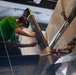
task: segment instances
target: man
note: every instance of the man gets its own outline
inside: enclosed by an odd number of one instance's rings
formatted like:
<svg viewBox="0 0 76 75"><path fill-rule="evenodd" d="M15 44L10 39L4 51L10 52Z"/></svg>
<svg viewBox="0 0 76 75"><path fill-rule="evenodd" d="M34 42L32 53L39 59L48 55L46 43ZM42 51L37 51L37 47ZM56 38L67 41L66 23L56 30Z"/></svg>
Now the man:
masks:
<svg viewBox="0 0 76 75"><path fill-rule="evenodd" d="M21 30L22 27L24 27L28 28L29 26L29 22L26 17L22 16L16 19L12 16L7 16L9 17L6 17L2 20L0 22L0 39L1 45L3 41L4 43L4 40L6 44L13 45L21 47L29 47L37 45L36 44L36 42L35 42L28 44L21 44L17 43L17 39L15 33L17 33L17 34L29 37L34 37L37 35L35 34L37 33L33 32L30 34L27 33ZM15 42L14 43L14 41L15 41Z"/></svg>

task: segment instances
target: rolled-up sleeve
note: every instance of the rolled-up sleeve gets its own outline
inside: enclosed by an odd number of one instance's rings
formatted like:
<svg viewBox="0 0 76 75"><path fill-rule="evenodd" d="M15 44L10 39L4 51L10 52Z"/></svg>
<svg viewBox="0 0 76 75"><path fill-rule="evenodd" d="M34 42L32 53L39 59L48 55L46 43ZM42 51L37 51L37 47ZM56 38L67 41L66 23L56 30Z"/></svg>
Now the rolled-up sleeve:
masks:
<svg viewBox="0 0 76 75"><path fill-rule="evenodd" d="M16 28L18 28L17 22L16 21L14 17L10 16L9 15L8 21L10 25L13 30Z"/></svg>

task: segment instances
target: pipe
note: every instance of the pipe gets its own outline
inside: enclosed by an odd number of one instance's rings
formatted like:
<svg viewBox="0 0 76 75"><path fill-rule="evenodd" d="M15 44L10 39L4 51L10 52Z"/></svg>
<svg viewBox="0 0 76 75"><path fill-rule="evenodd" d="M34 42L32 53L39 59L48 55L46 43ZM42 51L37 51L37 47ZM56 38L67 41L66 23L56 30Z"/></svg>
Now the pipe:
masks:
<svg viewBox="0 0 76 75"><path fill-rule="evenodd" d="M62 35L68 27L75 17L76 15L76 5L74 5L72 9L69 13L67 18L69 18L67 20L63 22L60 28L57 32L53 39L52 40L49 45L50 48L52 49L58 41Z"/></svg>

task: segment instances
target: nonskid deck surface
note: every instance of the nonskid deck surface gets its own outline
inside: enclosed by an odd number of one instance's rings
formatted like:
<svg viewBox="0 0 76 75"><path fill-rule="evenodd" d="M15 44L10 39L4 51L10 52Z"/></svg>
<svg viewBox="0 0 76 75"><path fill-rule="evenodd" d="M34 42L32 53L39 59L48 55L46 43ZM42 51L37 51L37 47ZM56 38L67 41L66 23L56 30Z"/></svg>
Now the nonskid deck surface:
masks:
<svg viewBox="0 0 76 75"><path fill-rule="evenodd" d="M0 75L12 75L12 71L13 71L14 75L41 75L46 74L46 69L48 64L48 60L47 57L41 57L38 55L28 55L24 56L18 55L20 56L10 56L10 63L11 61L12 70L11 69L8 59L5 55L4 58L2 55L0 58Z"/></svg>
<svg viewBox="0 0 76 75"><path fill-rule="evenodd" d="M10 59L12 68L14 75L32 75L37 66L39 59L39 55L33 55L31 56L11 56ZM11 69L9 64L8 59L7 57L0 57L0 75L12 75Z"/></svg>

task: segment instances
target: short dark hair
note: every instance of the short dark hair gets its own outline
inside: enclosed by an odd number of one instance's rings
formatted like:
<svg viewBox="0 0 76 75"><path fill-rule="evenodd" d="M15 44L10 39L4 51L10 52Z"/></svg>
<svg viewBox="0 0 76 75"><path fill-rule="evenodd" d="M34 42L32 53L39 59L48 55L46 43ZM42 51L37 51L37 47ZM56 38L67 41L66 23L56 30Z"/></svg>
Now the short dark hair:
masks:
<svg viewBox="0 0 76 75"><path fill-rule="evenodd" d="M19 19L19 22L24 23L24 25L27 29L29 26L29 21L26 17L22 16L21 16L17 19Z"/></svg>

